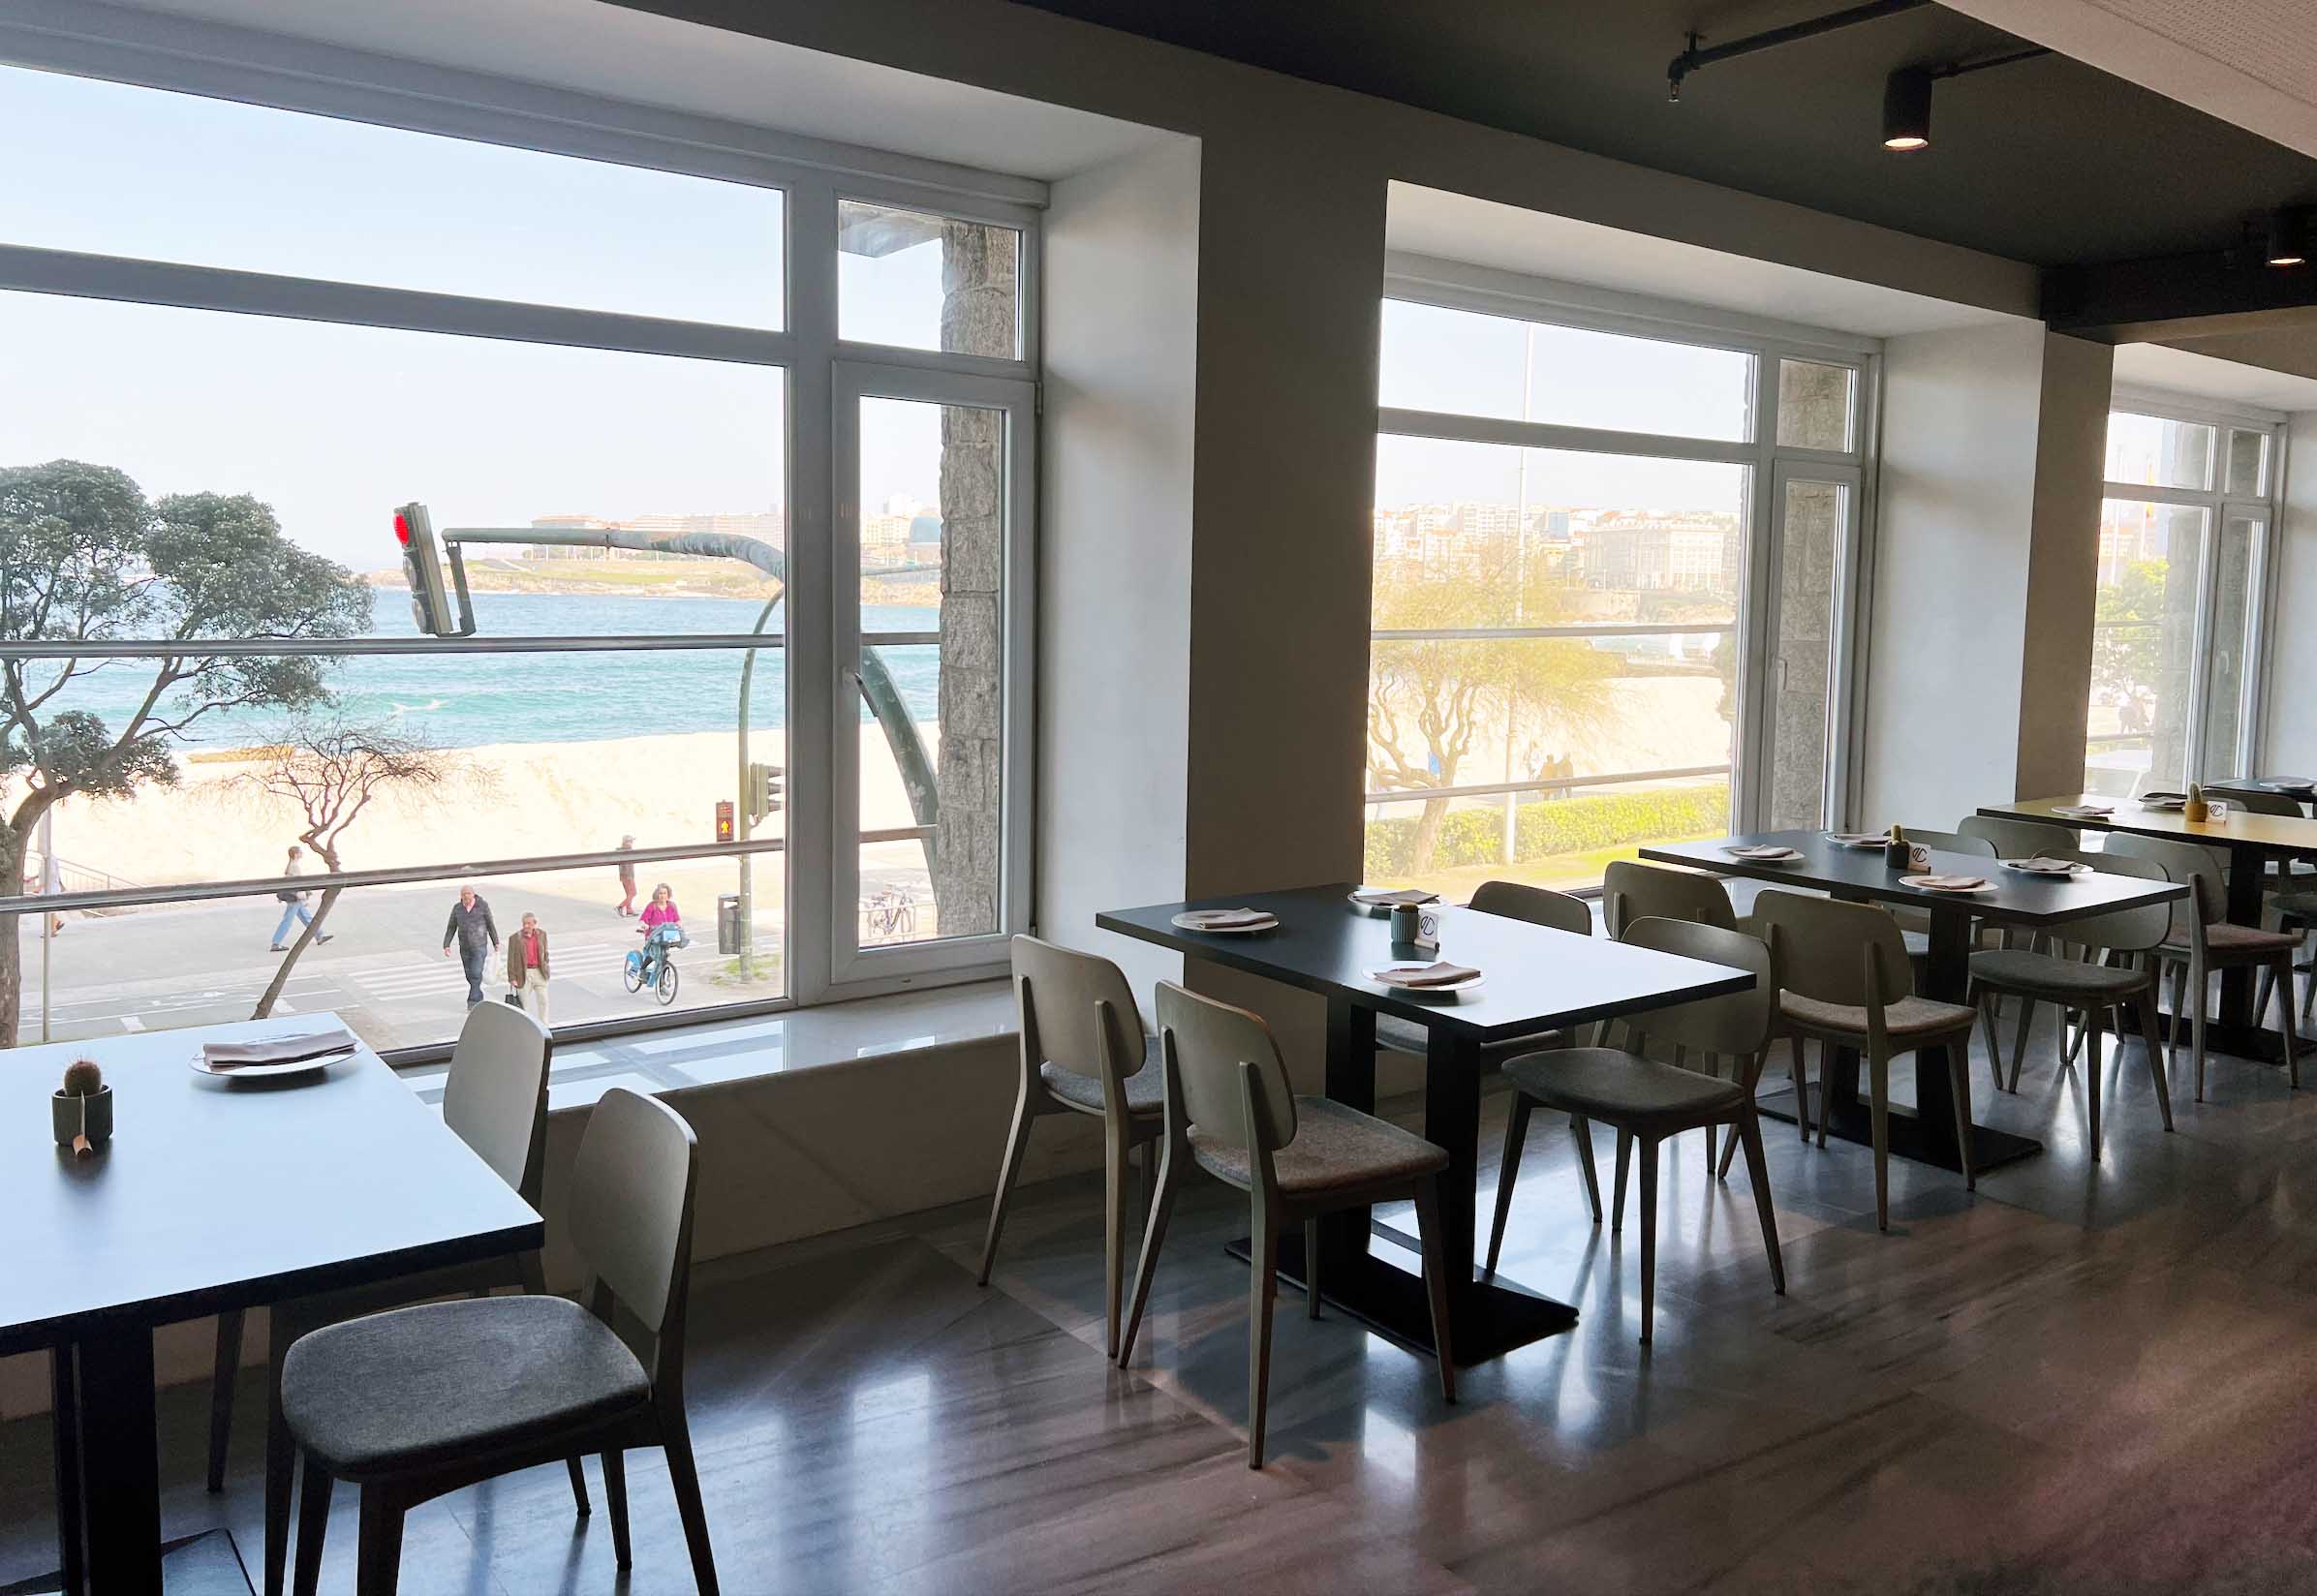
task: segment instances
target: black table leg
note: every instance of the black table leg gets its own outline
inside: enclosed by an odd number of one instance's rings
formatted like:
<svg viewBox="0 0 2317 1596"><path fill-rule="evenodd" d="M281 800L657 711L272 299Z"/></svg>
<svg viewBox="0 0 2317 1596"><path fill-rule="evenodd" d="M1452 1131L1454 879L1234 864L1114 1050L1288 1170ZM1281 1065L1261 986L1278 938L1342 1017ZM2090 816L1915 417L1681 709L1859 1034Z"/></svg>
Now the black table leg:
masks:
<svg viewBox="0 0 2317 1596"><path fill-rule="evenodd" d="M2240 844L2231 846L2225 913L2230 924L2258 928L2262 923L2264 887L2268 861L2266 853L2257 847ZM2221 972L2219 1017L2220 1026L2239 1031L2251 1031L2257 1025L2252 1011L2257 970L2252 966L2239 966ZM2290 991L2283 998L2290 1006Z"/></svg>
<svg viewBox="0 0 2317 1596"><path fill-rule="evenodd" d="M1327 998L1327 1047L1325 1064L1325 1093L1328 1098L1363 1113L1373 1113L1375 1102L1375 1011L1353 1003L1342 994ZM1327 1216L1320 1223L1322 1281L1340 1279L1369 1254L1372 1210L1364 1204ZM1296 1266L1296 1278L1303 1277L1300 1262Z"/></svg>
<svg viewBox="0 0 2317 1596"><path fill-rule="evenodd" d="M163 1586L154 1359L151 1330L139 1325L95 1333L83 1337L74 1350L77 1421L75 1427L86 1548L85 1567L89 1588L106 1596L159 1596Z"/></svg>

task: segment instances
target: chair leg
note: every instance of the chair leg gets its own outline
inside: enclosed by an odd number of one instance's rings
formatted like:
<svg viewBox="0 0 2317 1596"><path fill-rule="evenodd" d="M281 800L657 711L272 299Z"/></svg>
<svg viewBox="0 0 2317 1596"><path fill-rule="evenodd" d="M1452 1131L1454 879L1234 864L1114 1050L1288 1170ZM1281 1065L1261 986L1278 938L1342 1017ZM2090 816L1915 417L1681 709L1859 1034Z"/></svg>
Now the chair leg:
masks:
<svg viewBox="0 0 2317 1596"><path fill-rule="evenodd" d="M1320 1316L1319 1253L1319 1225L1316 1218L1305 1220L1303 1224L1303 1240L1307 1316L1310 1320L1317 1320Z"/></svg>
<svg viewBox="0 0 2317 1596"><path fill-rule="evenodd" d="M1155 1201L1157 1191L1158 1166L1161 1154L1160 1138L1150 1137L1141 1142L1136 1154L1139 1177L1139 1211L1147 1225L1147 1217Z"/></svg>
<svg viewBox="0 0 2317 1596"><path fill-rule="evenodd" d="M292 1322L288 1304L275 1304L270 1311L264 1477L264 1589L267 1596L280 1596L290 1556L290 1533L293 1492L297 1488L300 1455L288 1427L283 1407L280 1360L271 1349L287 1347L304 1327ZM308 1483L319 1470L309 1461L302 1470ZM301 1520L300 1552L302 1558L304 1539ZM325 1504L328 1488L323 1487Z"/></svg>
<svg viewBox="0 0 2317 1596"><path fill-rule="evenodd" d="M2262 1024L2275 991L2276 976L2274 967L2264 967L2259 979L2255 1002L2252 1013L2252 1024L2257 1028ZM2288 980L2287 995L2289 1007L2290 985Z"/></svg>
<svg viewBox="0 0 2317 1596"><path fill-rule="evenodd" d="M2174 1128L2165 1060L2159 1026L2155 990L2152 982L2141 995L2136 1004L2146 1045L2151 1081L2165 1130L2170 1133Z"/></svg>
<svg viewBox="0 0 2317 1596"><path fill-rule="evenodd" d="M1640 1151L1641 1290L1641 1343L1652 1342L1653 1328L1653 1281L1655 1258L1659 1141L1653 1137L1641 1141Z"/></svg>
<svg viewBox="0 0 2317 1596"><path fill-rule="evenodd" d="M1160 1158L1158 1189L1146 1220L1141 1250L1129 1303L1122 1327L1116 1362L1122 1368L1128 1364L1144 1310L1180 1177L1171 1150Z"/></svg>
<svg viewBox="0 0 2317 1596"><path fill-rule="evenodd" d="M1715 1177L1718 1147L1717 1127L1714 1125L1703 1126L1705 1146L1707 1175L1710 1180Z"/></svg>
<svg viewBox="0 0 2317 1596"><path fill-rule="evenodd" d="M1260 1470L1264 1458L1267 1396L1279 1235L1267 1216L1258 1216L1251 1235L1250 1322L1249 1336L1249 1468Z"/></svg>
<svg viewBox="0 0 2317 1596"><path fill-rule="evenodd" d="M2299 1064L2298 1042L2292 1005L2290 1001L2292 970L2290 957L2278 960L2277 967L2283 984L2283 999L2279 1004L2278 1028L2285 1052L2290 1089L2299 1089Z"/></svg>
<svg viewBox="0 0 2317 1596"><path fill-rule="evenodd" d="M2101 1099L2103 1081L2103 1067L2099 1027L2095 1024L2087 1028L2085 1042L2086 1052L2085 1083L2087 1109L2086 1116L2087 1131L2090 1139L2092 1161L2096 1164L2102 1160L2101 1115Z"/></svg>
<svg viewBox="0 0 2317 1596"><path fill-rule="evenodd" d="M223 1489L238 1369L243 1342L244 1309L229 1309L218 1313L214 1350L206 1489L211 1493L219 1493Z"/></svg>
<svg viewBox="0 0 2317 1596"><path fill-rule="evenodd" d="M1485 1272L1493 1275L1498 1267L1502 1238L1505 1229L1534 1101L1516 1087L1508 1112L1505 1138L1500 1157L1491 1232L1486 1257Z"/></svg>
<svg viewBox="0 0 2317 1596"><path fill-rule="evenodd" d="M2024 994L2020 997L2020 1010L2015 1026L2013 1057L2010 1071L2010 1090L2017 1093L2021 1071L2030 1031L2036 1002L2034 998Z"/></svg>
<svg viewBox="0 0 2317 1596"><path fill-rule="evenodd" d="M2187 969L2185 961L2176 961L2172 966L2172 997L2170 1008L2172 1023L2166 1031L2166 1062L2168 1069L2177 1063L2178 1041L2180 1025L2186 1019L2185 997ZM2197 1100L2202 1101L2201 1087L2197 1092Z"/></svg>
<svg viewBox="0 0 2317 1596"><path fill-rule="evenodd" d="M1874 1163L1878 1229L1887 1232L1889 1228L1888 1181L1888 1085L1889 1061L1886 1055L1874 1055L1869 1058L1871 1136Z"/></svg>
<svg viewBox="0 0 2317 1596"><path fill-rule="evenodd" d="M2006 1088L2000 1056L1996 1028L1996 1019L1999 997L1992 991L1982 991L1978 1003L1993 1089L2000 1092Z"/></svg>
<svg viewBox="0 0 2317 1596"><path fill-rule="evenodd" d="M1807 1073L1804 1039L1798 1032L1789 1036L1791 1055L1790 1070L1796 1101L1796 1118L1801 1140L1807 1146L1811 1133ZM1819 1117L1822 1123L1826 1116L1823 1106Z"/></svg>
<svg viewBox="0 0 2317 1596"><path fill-rule="evenodd" d="M1419 1182L1414 1197L1426 1285L1443 1399L1452 1403L1457 1400L1453 1332L1450 1314L1450 1284L1441 1241L1441 1227L1437 1178Z"/></svg>
<svg viewBox="0 0 2317 1596"><path fill-rule="evenodd" d="M1578 1155L1581 1172L1591 1214L1592 1224L1597 1228L1602 1222L1604 1213L1597 1176L1591 1121L1582 1116L1570 1116L1570 1127Z"/></svg>
<svg viewBox="0 0 2317 1596"><path fill-rule="evenodd" d="M1949 1048L1951 1060L1951 1093L1955 1115L1960 1155L1967 1190L1975 1190L1974 1143L1970 1076L1968 1065L1969 1033L1966 1028Z"/></svg>
<svg viewBox="0 0 2317 1596"><path fill-rule="evenodd" d="M376 1486L364 1486L359 1492L359 1539L356 1573L356 1596L394 1596L398 1581L399 1562L404 1523L404 1509L400 1500Z"/></svg>
<svg viewBox="0 0 2317 1596"><path fill-rule="evenodd" d="M661 1424L663 1444L693 1567L698 1596L719 1596L719 1586L687 1420L680 1408L662 1414Z"/></svg>
<svg viewBox="0 0 2317 1596"><path fill-rule="evenodd" d="M567 1459L567 1470L574 1498L575 1518L588 1519L592 1513L583 1466L580 1458L574 1457Z"/></svg>
<svg viewBox="0 0 2317 1596"><path fill-rule="evenodd" d="M2304 987L2301 1011L2302 1023L2305 1025L2311 1022L2313 1008L2317 1008L2317 969L2313 969Z"/></svg>
<svg viewBox="0 0 2317 1596"><path fill-rule="evenodd" d="M1622 1231L1628 1182L1628 1174L1634 1139L1630 1132L1621 1127L1617 1131L1617 1145L1611 1229L1613 1234Z"/></svg>
<svg viewBox="0 0 2317 1596"><path fill-rule="evenodd" d="M2201 961L2194 961L2187 970L2187 978L2193 989L2192 1045L2196 1100L2204 1102L2207 1055L2206 1014L2209 998L2207 972Z"/></svg>
<svg viewBox="0 0 2317 1596"><path fill-rule="evenodd" d="M977 1284L986 1288L989 1282L1010 1195L1019 1173L1031 1129L1035 1118L1026 1090L1019 1098L1004 1154L986 1234L985 1244Z"/></svg>
<svg viewBox="0 0 2317 1596"><path fill-rule="evenodd" d="M334 1480L311 1458L304 1459L298 1504L299 1515L294 1589L295 1596L316 1596Z"/></svg>
<svg viewBox="0 0 2317 1596"><path fill-rule="evenodd" d="M1104 1176L1104 1299L1106 1358L1116 1361L1126 1264L1128 1208L1128 1155L1125 1126L1104 1116L1105 1167Z"/></svg>
<svg viewBox="0 0 2317 1596"><path fill-rule="evenodd" d="M607 1448L600 1457L610 1516L616 1566L624 1571L633 1567L623 1451L617 1448Z"/></svg>
<svg viewBox="0 0 2317 1596"><path fill-rule="evenodd" d="M1731 1139L1743 1141L1747 1163L1747 1177L1753 1192L1776 1295L1783 1295L1786 1289L1781 1251L1774 1213L1757 1115L1749 1104L1743 1108Z"/></svg>

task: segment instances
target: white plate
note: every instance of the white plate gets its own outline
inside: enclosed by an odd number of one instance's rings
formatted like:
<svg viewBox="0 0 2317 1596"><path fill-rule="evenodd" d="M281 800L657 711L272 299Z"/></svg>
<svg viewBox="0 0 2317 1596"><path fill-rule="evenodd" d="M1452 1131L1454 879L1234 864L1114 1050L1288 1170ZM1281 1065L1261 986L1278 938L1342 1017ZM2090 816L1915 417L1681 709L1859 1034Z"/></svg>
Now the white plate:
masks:
<svg viewBox="0 0 2317 1596"><path fill-rule="evenodd" d="M1466 992L1481 986L1485 977L1483 972L1476 972L1471 976L1452 983L1410 986L1388 978L1379 970L1369 970L1368 977L1371 981L1398 992L1418 995Z"/></svg>
<svg viewBox="0 0 2317 1596"><path fill-rule="evenodd" d="M2006 859L1998 861L2006 868L2024 875L2062 877L2090 873L2092 868L2079 861L2040 861Z"/></svg>
<svg viewBox="0 0 2317 1596"><path fill-rule="evenodd" d="M1347 895L1347 901L1360 908L1372 910L1386 910L1399 905L1388 902L1374 902L1363 899L1355 893ZM1440 903L1439 894L1430 892L1422 902L1406 905L1420 908Z"/></svg>
<svg viewBox="0 0 2317 1596"><path fill-rule="evenodd" d="M270 1079L319 1072L335 1063L349 1060L356 1055L354 1049L318 1058L272 1064L259 1064L216 1067L198 1052L188 1062L195 1072L222 1079Z"/></svg>
<svg viewBox="0 0 2317 1596"><path fill-rule="evenodd" d="M1964 896L1995 892L1997 888L1994 882L1983 881L1979 886L1966 888L1934 886L1926 884L1931 878L1925 875L1900 877L1900 884L1922 890L1955 896Z"/></svg>
<svg viewBox="0 0 2317 1596"><path fill-rule="evenodd" d="M1883 836L1861 834L1841 834L1829 832L1825 834L1827 841L1838 846L1856 849L1878 849L1884 846L1889 839Z"/></svg>
<svg viewBox="0 0 2317 1596"><path fill-rule="evenodd" d="M1785 847L1726 846L1723 851L1732 857L1749 862L1777 864L1798 862L1804 857L1799 851Z"/></svg>
<svg viewBox="0 0 2317 1596"><path fill-rule="evenodd" d="M1276 929L1280 923L1275 916L1266 914L1259 919L1241 923L1216 924L1202 923L1192 912L1173 916L1171 923L1179 929L1212 935L1245 935Z"/></svg>

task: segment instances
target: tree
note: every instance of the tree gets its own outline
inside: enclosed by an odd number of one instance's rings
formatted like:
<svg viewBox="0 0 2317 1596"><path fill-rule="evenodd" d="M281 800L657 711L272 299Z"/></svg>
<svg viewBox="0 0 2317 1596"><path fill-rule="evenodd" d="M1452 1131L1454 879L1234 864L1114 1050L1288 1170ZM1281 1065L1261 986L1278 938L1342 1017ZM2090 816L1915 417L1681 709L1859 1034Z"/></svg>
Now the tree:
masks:
<svg viewBox="0 0 2317 1596"><path fill-rule="evenodd" d="M2116 582L2102 585L2097 589L2091 681L2095 693L2113 695L2120 700L2139 701L2156 691L2162 668L2161 648L2167 613L2168 562L2160 559L2130 562L2122 568Z"/></svg>
<svg viewBox="0 0 2317 1596"><path fill-rule="evenodd" d="M343 874L340 841L366 808L383 792L434 793L461 784L487 792L490 774L462 756L382 722L353 721L332 707L293 717L270 734L263 762L234 779L232 788L249 797L285 801L296 808L303 821L297 837L332 875ZM289 949L251 1017L267 1018L304 950L322 934L343 886L324 887L318 907Z"/></svg>
<svg viewBox="0 0 2317 1596"><path fill-rule="evenodd" d="M128 640L169 645L159 658L0 660L0 775L9 778L9 802L0 817L0 880L20 880L26 844L42 815L67 797L126 797L141 784L172 784L178 776L171 749L199 722L223 711L305 708L328 695L318 658L206 654L202 645L227 638L324 639L355 635L369 625L371 595L346 568L291 543L270 507L248 495L173 494L149 505L136 483L115 468L59 459L42 465L0 469L0 642L94 643ZM125 722L116 726L62 697L71 683L105 669L152 673ZM15 915L0 915L0 1047L16 1042L22 972Z"/></svg>
<svg viewBox="0 0 2317 1596"><path fill-rule="evenodd" d="M1498 729L1512 737L1526 717L1568 734L1597 726L1609 714L1616 661L1581 639L1430 638L1374 642L1368 716L1368 776L1376 790L1414 790L1456 785L1461 766L1483 730ZM1400 561L1376 568L1373 623L1377 630L1437 630L1546 626L1569 621L1577 615L1576 591L1541 559L1508 538L1490 543L1473 559L1439 568ZM1428 870L1449 800L1427 798L1411 846L1409 869L1416 874Z"/></svg>

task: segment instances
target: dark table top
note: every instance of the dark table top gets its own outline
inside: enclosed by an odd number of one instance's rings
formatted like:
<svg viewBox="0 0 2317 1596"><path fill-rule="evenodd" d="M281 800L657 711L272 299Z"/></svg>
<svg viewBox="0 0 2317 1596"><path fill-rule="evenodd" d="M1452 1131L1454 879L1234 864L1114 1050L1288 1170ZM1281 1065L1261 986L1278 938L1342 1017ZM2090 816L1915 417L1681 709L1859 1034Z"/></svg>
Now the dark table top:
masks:
<svg viewBox="0 0 2317 1596"><path fill-rule="evenodd" d="M1962 910L1978 917L2027 926L2049 926L2184 896L2183 885L2130 876L2087 874L2067 877L2043 877L2006 870L1995 860L1985 856L1931 851L1929 874L1979 875L1994 884L1993 892L1960 894L1933 892L1902 885L1901 878L1917 872L1888 869L1881 851L1838 846L1818 831L1789 830L1698 842L1646 845L1639 850L1643 859L1693 867L1720 874L1812 888L1870 901L1933 910ZM1805 855L1798 862L1779 864L1737 859L1726 850L1733 845L1786 845Z"/></svg>
<svg viewBox="0 0 2317 1596"><path fill-rule="evenodd" d="M1096 916L1098 927L1315 993L1346 996L1363 1006L1485 1041L1514 1038L1573 1024L1750 989L1752 973L1466 909L1444 906L1439 956L1483 970L1484 983L1465 994L1412 997L1367 979L1367 970L1408 960L1394 955L1385 916L1347 902L1357 883L1342 882L1288 891L1216 898L1108 911ZM1172 916L1188 909L1244 906L1273 912L1281 922L1278 929L1245 936L1189 932L1171 925Z"/></svg>
<svg viewBox="0 0 2317 1596"><path fill-rule="evenodd" d="M155 1324L540 1246L543 1222L367 1047L318 1076L234 1081L197 1074L188 1064L205 1040L241 1040L334 1028L337 1016L318 1012L263 1021L22 1048L0 1058L0 1210L7 1214L6 1270L0 1270L0 1353L53 1343L92 1325ZM96 1059L114 1093L115 1133L108 1149L84 1161L54 1146L49 1099L69 1060Z"/></svg>

